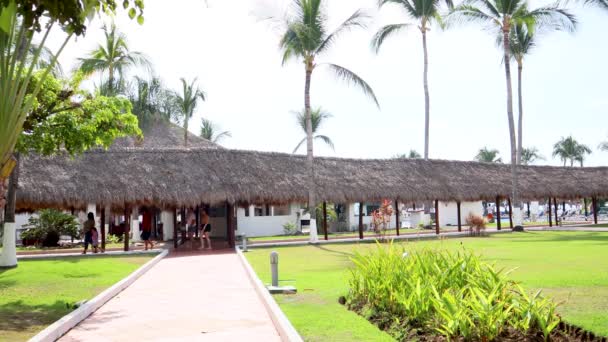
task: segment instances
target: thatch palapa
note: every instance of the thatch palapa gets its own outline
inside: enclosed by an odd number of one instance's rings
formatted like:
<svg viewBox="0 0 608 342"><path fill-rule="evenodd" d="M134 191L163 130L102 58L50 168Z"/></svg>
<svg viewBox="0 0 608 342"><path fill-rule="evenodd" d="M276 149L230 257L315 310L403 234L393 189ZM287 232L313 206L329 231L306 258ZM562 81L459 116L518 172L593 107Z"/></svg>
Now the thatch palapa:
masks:
<svg viewBox="0 0 608 342"><path fill-rule="evenodd" d="M23 157L17 203L20 210L31 210L44 207L80 208L89 203L109 205L120 208L127 204L153 204L160 207L193 206L202 203L214 204L227 201L233 203L271 203L307 202L307 181L305 156L276 153L204 148L192 149L177 148L167 149L114 149L107 151L91 151L72 159L67 156L44 157L33 155ZM315 178L319 201L343 202L378 201L385 198L398 199L405 202L430 200L455 201L493 200L498 196L506 199L511 194L510 165L459 161L408 159L349 159L316 157L315 162ZM522 198L528 200L552 197L564 199L598 196L608 196L608 167L578 168L542 166L520 166L519 171L519 187Z"/></svg>

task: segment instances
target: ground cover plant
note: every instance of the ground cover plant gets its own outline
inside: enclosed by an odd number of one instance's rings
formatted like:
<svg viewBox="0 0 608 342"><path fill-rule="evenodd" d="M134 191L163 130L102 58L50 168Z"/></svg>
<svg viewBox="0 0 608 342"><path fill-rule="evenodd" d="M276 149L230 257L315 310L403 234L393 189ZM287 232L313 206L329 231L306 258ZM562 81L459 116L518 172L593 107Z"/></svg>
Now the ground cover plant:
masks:
<svg viewBox="0 0 608 342"><path fill-rule="evenodd" d="M429 249L408 253L403 246L397 246L391 243L387 246L380 245L367 253L356 253L352 259L355 265L351 272L346 300L348 307L362 315L399 340L436 340L440 335L450 340L460 338L468 340L490 341L503 337L523 338L541 336L547 340L561 320L555 312L555 303L541 296L539 291L530 296L520 285L508 278L508 272L496 268L468 249L461 249L457 251Z"/></svg>
<svg viewBox="0 0 608 342"><path fill-rule="evenodd" d="M602 336L608 336L608 272L608 233L598 232L527 232L521 233L489 235L481 238L460 238L397 243L411 252L428 248L439 248L459 251L463 246L481 255L484 260L497 263L497 268L514 269L510 277L521 284L528 294L533 295L541 288L544 295L558 303L557 312L566 321ZM307 341L386 341L394 339L361 316L339 304L337 299L348 293L349 270L354 266L351 260L357 251L363 253L368 249L376 247L371 243L357 243L315 246L253 248L245 255L265 284L270 282L269 253L274 250L279 253L280 283L297 286L298 293L294 295L276 295L275 299L298 331Z"/></svg>
<svg viewBox="0 0 608 342"><path fill-rule="evenodd" d="M62 258L43 260L20 260L18 268L0 270L0 341L25 341L72 310L74 304L80 301L90 299L129 274L154 256L111 257Z"/></svg>

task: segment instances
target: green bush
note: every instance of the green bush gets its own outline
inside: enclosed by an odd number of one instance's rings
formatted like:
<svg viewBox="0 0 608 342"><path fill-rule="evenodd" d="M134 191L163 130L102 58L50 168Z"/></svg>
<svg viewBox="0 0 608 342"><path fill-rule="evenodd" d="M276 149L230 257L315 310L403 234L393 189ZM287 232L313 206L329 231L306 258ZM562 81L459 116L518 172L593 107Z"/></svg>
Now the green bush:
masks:
<svg viewBox="0 0 608 342"><path fill-rule="evenodd" d="M291 222L286 222L288 223L283 224L284 234L287 235L294 235L296 232L296 227L295 223Z"/></svg>
<svg viewBox="0 0 608 342"><path fill-rule="evenodd" d="M122 235L120 235L108 234L106 237L106 242L109 243L118 243L122 242Z"/></svg>
<svg viewBox="0 0 608 342"><path fill-rule="evenodd" d="M27 229L21 233L21 238L25 240L36 241L36 244L48 247L57 246L60 235L67 235L75 238L78 234L78 224L76 220L73 216L54 209L45 209L38 212L38 216L33 216L29 218L28 224L23 227Z"/></svg>
<svg viewBox="0 0 608 342"><path fill-rule="evenodd" d="M349 282L351 288L346 300L350 308L362 314L399 339L406 339L414 332L430 335L442 335L451 340L456 339L490 341L505 333L515 331L523 335L542 334L546 339L561 319L555 314L555 304L541 296L539 291L531 297L515 282L507 278L508 272L496 269L468 250L453 252L442 250L424 250L408 254L402 249L391 244L387 247L381 246L365 255L357 253L353 258L355 266L351 271Z"/></svg>

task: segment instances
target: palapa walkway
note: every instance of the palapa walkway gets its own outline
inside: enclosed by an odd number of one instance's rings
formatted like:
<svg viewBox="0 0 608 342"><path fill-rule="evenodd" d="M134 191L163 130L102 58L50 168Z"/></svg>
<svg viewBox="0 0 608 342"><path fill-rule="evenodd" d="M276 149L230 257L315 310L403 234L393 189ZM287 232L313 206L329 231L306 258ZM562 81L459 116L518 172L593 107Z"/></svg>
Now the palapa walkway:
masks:
<svg viewBox="0 0 608 342"><path fill-rule="evenodd" d="M126 341L133 340L156 341L198 340L213 341L280 341L279 335L268 313L256 292L236 254L228 249L211 253L174 253L162 260L144 275L65 335L60 341Z"/></svg>

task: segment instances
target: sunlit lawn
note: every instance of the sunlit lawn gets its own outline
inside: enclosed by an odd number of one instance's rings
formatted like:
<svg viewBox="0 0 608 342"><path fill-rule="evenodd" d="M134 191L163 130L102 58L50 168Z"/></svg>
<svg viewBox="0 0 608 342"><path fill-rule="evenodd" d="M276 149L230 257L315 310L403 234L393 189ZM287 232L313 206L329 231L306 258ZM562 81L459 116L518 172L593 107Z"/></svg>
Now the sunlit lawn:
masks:
<svg viewBox="0 0 608 342"><path fill-rule="evenodd" d="M278 241L303 240L307 240L310 236L307 234L303 235L283 235L260 237L249 237L248 240L254 243ZM400 233L401 235L412 234L431 234L435 233L435 229L401 228ZM357 232L342 232L338 233L328 233L328 239L341 238L354 238L359 236ZM451 227L443 227L439 230L442 232L456 231L457 227L449 226ZM372 231L364 231L364 237L377 237L376 233ZM390 229L386 231L386 235L396 235L396 229ZM324 239L323 233L319 234L319 239Z"/></svg>
<svg viewBox="0 0 608 342"><path fill-rule="evenodd" d="M90 299L123 278L153 257L153 256L110 257L65 258L46 260L21 260L17 268L5 270L0 270L0 341L25 341L72 310L66 306L86 299Z"/></svg>
<svg viewBox="0 0 608 342"><path fill-rule="evenodd" d="M517 268L511 275L514 279L522 282L528 290L543 289L544 293L561 303L559 311L567 321L608 337L608 233L594 232L528 232L495 235L482 238L463 238L401 243L408 251L426 247L439 248L472 248L487 258L508 269ZM258 274L265 283L270 281L268 254L272 249L279 252L280 279L286 284L294 284L299 294L275 297L288 317L303 337L309 341L346 341L361 340L372 341L390 340L388 336L362 318L347 310L337 302L339 296L344 295L347 291L348 268L352 265L349 258L355 250L364 251L376 245L362 243L318 246L280 247L269 249L254 249L246 254Z"/></svg>

